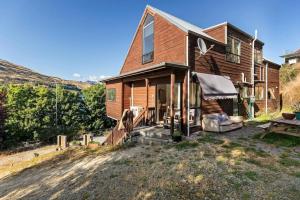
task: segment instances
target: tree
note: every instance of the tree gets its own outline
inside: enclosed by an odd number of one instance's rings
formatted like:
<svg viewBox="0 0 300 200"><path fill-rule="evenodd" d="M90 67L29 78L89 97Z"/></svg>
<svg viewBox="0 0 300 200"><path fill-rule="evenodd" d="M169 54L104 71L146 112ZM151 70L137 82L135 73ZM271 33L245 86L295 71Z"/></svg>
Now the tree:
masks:
<svg viewBox="0 0 300 200"><path fill-rule="evenodd" d="M95 85L83 90L83 96L86 108L87 108L87 118L85 122L85 126L88 131L93 131L91 132L99 133L103 130L112 126L112 120L106 116L105 99L106 101L105 94L105 89L104 85L100 83L100 84Z"/></svg>
<svg viewBox="0 0 300 200"><path fill-rule="evenodd" d="M3 143L5 139L5 130L4 125L5 127L6 111L4 106L5 102L5 94L3 90L1 88L0 90L0 149L4 148Z"/></svg>

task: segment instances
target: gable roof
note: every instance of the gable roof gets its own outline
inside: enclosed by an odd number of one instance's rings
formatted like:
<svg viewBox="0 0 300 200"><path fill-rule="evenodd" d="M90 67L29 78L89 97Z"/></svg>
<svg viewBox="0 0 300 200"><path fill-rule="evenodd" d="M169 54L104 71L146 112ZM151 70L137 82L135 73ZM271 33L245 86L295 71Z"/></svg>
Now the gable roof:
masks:
<svg viewBox="0 0 300 200"><path fill-rule="evenodd" d="M217 43L224 44L204 32L203 33L203 29L197 26L187 22L172 15L158 9L149 5L147 5L140 20L132 40L128 50L123 64L121 68L119 73L121 74L124 64L135 39L138 32L139 28L143 21L143 19L148 9L154 13L159 15L165 19L169 22L173 24L180 29L187 33L191 32L192 33L197 34L207 39L212 40Z"/></svg>
<svg viewBox="0 0 300 200"><path fill-rule="evenodd" d="M225 25L231 27L233 29L234 29L248 37L252 39L255 39L253 38L255 37L250 34L246 32L234 25L226 21L206 28L202 30L204 30L204 31L219 27L219 26L223 26ZM260 40L258 39L255 41L259 42L264 45L264 43Z"/></svg>
<svg viewBox="0 0 300 200"><path fill-rule="evenodd" d="M264 57L263 60L263 62L268 63L270 63L280 68L281 66L281 65L271 60Z"/></svg>
<svg viewBox="0 0 300 200"><path fill-rule="evenodd" d="M293 52L289 53L288 53L284 55L280 56L285 58L296 57L300 57L300 49L297 50Z"/></svg>
<svg viewBox="0 0 300 200"><path fill-rule="evenodd" d="M153 7L147 4L146 9L148 8L155 13L158 14L165 19L179 28L185 32L193 32L205 37L205 38L213 40L217 40L204 32L203 33L203 29L199 27L188 22L178 18L170 14Z"/></svg>

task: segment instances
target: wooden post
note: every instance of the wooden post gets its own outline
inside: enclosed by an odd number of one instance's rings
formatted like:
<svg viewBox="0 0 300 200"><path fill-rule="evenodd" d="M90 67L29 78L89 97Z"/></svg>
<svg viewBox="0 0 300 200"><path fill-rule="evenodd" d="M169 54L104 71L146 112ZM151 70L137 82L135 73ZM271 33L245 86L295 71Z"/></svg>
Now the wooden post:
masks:
<svg viewBox="0 0 300 200"><path fill-rule="evenodd" d="M123 114L124 108L124 83L122 79L121 86L121 116Z"/></svg>
<svg viewBox="0 0 300 200"><path fill-rule="evenodd" d="M57 149L62 150L62 149L66 149L68 145L67 142L67 136L63 135L58 135L57 138Z"/></svg>
<svg viewBox="0 0 300 200"><path fill-rule="evenodd" d="M147 125L148 122L148 112L149 98L149 80L147 77L145 80L146 94L146 105L145 110L146 108L145 113L145 121Z"/></svg>
<svg viewBox="0 0 300 200"><path fill-rule="evenodd" d="M187 132L187 100L188 96L187 98L188 83L187 85L188 77L187 79L188 75L188 71L186 71L185 74L183 82L183 86L182 90L183 92L182 100L183 98L182 107L182 123L183 123L181 127L182 127L182 130L181 131L186 134Z"/></svg>
<svg viewBox="0 0 300 200"><path fill-rule="evenodd" d="M175 78L175 74L172 70L171 76L170 91L170 113L171 117L170 115L171 120L170 129L170 134L173 135L174 131L174 94Z"/></svg>

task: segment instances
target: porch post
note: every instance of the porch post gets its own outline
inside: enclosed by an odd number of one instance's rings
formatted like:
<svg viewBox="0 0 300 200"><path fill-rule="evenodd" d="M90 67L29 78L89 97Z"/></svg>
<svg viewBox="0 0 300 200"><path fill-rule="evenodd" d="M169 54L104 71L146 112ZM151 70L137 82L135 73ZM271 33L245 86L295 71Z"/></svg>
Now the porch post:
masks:
<svg viewBox="0 0 300 200"><path fill-rule="evenodd" d="M122 79L121 88L121 116L123 114L124 108L124 84L125 84Z"/></svg>
<svg viewBox="0 0 300 200"><path fill-rule="evenodd" d="M182 90L183 92L182 100L183 98L182 107L182 130L186 135L187 133L187 88L188 90L187 85L187 83L188 71L186 71L185 74L183 82L183 86Z"/></svg>
<svg viewBox="0 0 300 200"><path fill-rule="evenodd" d="M173 135L174 131L174 91L175 79L175 75L174 71L172 71L171 76L170 91L170 101L171 99L170 106L170 116L171 120L170 129L170 134Z"/></svg>
<svg viewBox="0 0 300 200"><path fill-rule="evenodd" d="M149 80L147 77L145 80L146 94L146 103L145 110L146 108L145 113L145 119L147 125L148 122L148 109L149 95Z"/></svg>

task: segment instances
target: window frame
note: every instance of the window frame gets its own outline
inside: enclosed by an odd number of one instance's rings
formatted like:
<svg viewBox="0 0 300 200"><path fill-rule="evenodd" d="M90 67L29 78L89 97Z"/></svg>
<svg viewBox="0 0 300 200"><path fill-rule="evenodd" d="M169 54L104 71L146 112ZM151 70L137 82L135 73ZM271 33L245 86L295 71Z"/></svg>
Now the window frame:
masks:
<svg viewBox="0 0 300 200"><path fill-rule="evenodd" d="M238 64L242 63L241 62L241 51L242 41L232 36L227 36L226 53L225 58L226 56L226 61ZM235 43L238 42L239 46L238 44L238 50L237 48L238 52L236 54L235 52ZM228 41L231 40L231 47L229 47ZM227 50L230 49L230 51Z"/></svg>
<svg viewBox="0 0 300 200"><path fill-rule="evenodd" d="M255 99L258 100L265 100L265 87L261 85L259 86L255 86Z"/></svg>
<svg viewBox="0 0 300 200"><path fill-rule="evenodd" d="M269 89L268 87L268 94L267 92L268 96L268 98L267 96L268 100L276 100L276 91L274 87L270 87Z"/></svg>
<svg viewBox="0 0 300 200"><path fill-rule="evenodd" d="M107 89L106 90L106 100L110 102L115 102L116 100L116 88L109 88ZM110 98L109 91L114 91L114 94L113 99Z"/></svg>
<svg viewBox="0 0 300 200"><path fill-rule="evenodd" d="M190 117L189 122L190 120L190 126L201 126L201 116L202 112L201 108L202 98L201 99L202 91L199 82L192 80L190 83L190 104L190 114L189 112Z"/></svg>
<svg viewBox="0 0 300 200"><path fill-rule="evenodd" d="M146 14L148 15L146 16L143 24L142 41L142 64L144 64L152 62L154 59L154 16L150 14ZM145 53L144 54L145 44L145 29L149 26L152 25L153 27L152 26L153 34L152 32L153 38L153 42L152 40L153 46L152 44L153 48L152 51ZM146 20L149 15L152 17L152 21L150 21L146 26L145 24ZM144 59L148 57L149 55L150 57L150 58L146 60Z"/></svg>
<svg viewBox="0 0 300 200"><path fill-rule="evenodd" d="M263 50L261 49L254 48L254 60L255 64L262 64L263 56ZM259 55L261 56L258 56Z"/></svg>

